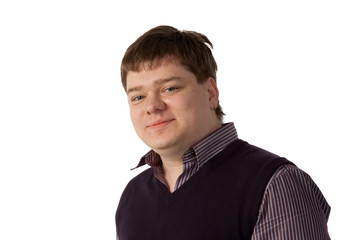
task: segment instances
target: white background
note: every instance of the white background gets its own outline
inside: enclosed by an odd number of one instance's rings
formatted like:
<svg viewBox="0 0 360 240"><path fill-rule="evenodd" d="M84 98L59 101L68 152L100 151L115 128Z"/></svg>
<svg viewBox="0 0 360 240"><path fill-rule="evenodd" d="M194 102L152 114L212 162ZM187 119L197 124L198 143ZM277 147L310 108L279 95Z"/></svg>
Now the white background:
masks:
<svg viewBox="0 0 360 240"><path fill-rule="evenodd" d="M136 38L149 29L161 24L172 25L180 29L194 30L206 34L215 46L214 54L218 64L218 83L221 103L227 115L226 120L235 122L240 138L289 159L311 175L332 207L328 228L332 239L353 239L358 237L359 200L359 128L360 32L359 1L338 0L266 1L86 1L79 0L51 1L27 1L5 0L0 2L0 236L1 240L24 239L115 239L114 215L122 190L130 179L144 169L129 172L148 149L136 136L130 122L126 97L121 85L119 70L121 59L126 49Z"/></svg>

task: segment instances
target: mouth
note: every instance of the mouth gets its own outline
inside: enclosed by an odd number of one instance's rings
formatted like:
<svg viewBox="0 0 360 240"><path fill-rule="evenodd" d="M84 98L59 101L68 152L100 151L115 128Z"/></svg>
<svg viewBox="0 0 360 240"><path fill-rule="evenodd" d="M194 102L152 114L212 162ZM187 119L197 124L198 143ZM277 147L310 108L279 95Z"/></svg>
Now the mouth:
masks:
<svg viewBox="0 0 360 240"><path fill-rule="evenodd" d="M158 129L166 126L172 122L173 121L175 120L173 119L169 119L171 120L167 120L157 121L147 126L147 128L156 129Z"/></svg>

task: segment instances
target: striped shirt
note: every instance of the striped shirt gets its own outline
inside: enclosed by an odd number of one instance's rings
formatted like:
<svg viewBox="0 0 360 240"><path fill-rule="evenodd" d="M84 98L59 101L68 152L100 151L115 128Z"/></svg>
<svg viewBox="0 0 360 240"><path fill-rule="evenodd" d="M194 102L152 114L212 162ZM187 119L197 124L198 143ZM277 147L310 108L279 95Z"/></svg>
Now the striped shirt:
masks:
<svg viewBox="0 0 360 240"><path fill-rule="evenodd" d="M174 190L175 191L180 187L201 168L204 164L218 153L220 152L233 141L237 139L238 137L236 130L233 123L229 123L223 125L220 129L214 132L189 149L183 156L183 173L179 177L175 185ZM136 168L141 166L146 163L152 167L154 171L154 176L162 183L167 186L166 180L165 180L162 168L162 162L160 157L158 154L151 150L141 160Z"/></svg>
<svg viewBox="0 0 360 240"><path fill-rule="evenodd" d="M327 222L330 212L330 207L326 201L320 190L308 175L294 165L284 165L277 170L269 181L264 194L261 205L259 209L258 220L253 233L252 240L269 239L300 239L321 240L330 239L327 228Z"/></svg>
<svg viewBox="0 0 360 240"><path fill-rule="evenodd" d="M330 212L330 207L317 186L307 174L295 166L291 165L283 165L275 172L266 187L259 210L257 222L251 240L268 239L330 239L327 229L327 222ZM183 155L183 172L178 178L174 189L175 191L179 188L199 170L204 164L238 138L237 132L233 123L227 123L192 147ZM161 158L158 154L151 150L145 155L141 159L137 167L147 164L153 168L154 176L162 183L167 186L167 184L163 174Z"/></svg>

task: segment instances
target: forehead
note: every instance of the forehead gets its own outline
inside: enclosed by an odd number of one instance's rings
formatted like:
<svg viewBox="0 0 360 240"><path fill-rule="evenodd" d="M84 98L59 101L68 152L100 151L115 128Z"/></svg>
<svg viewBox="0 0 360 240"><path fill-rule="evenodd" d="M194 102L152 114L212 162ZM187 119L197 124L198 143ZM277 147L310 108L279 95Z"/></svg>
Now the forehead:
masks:
<svg viewBox="0 0 360 240"><path fill-rule="evenodd" d="M154 65L153 64L152 68L146 67L142 67L137 71L129 71L127 77L127 92L136 90L140 87L159 84L166 82L173 81L184 81L188 79L194 78L196 79L195 75L191 72L184 66L177 61L170 61L164 58L160 64ZM145 64L144 66L150 66Z"/></svg>

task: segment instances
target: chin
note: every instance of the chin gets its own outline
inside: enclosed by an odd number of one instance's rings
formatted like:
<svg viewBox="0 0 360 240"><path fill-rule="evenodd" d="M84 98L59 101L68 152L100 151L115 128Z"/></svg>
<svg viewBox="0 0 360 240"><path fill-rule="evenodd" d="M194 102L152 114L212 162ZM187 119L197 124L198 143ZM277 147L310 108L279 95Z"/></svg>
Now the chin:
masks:
<svg viewBox="0 0 360 240"><path fill-rule="evenodd" d="M160 143L156 144L152 143L154 144L148 145L148 146L155 151L159 151L168 149L172 146L173 146L172 144L168 143Z"/></svg>
<svg viewBox="0 0 360 240"><path fill-rule="evenodd" d="M155 141L147 141L152 144L147 144L149 147L155 151L160 150L165 150L170 148L176 145L176 141L172 140L169 140L161 139L161 141L153 142Z"/></svg>

